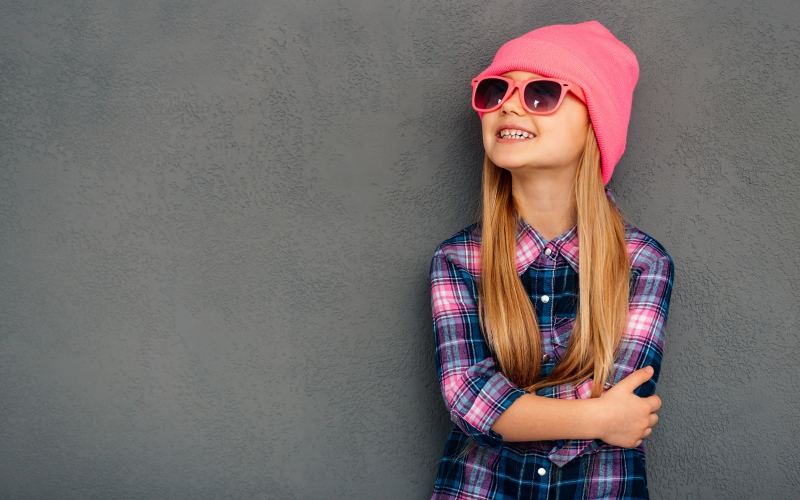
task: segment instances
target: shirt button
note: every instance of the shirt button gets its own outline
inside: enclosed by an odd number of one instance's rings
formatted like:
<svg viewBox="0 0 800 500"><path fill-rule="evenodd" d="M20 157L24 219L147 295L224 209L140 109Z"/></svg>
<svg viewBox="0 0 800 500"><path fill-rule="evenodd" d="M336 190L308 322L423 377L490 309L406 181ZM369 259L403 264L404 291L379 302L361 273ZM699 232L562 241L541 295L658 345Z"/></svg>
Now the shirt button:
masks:
<svg viewBox="0 0 800 500"><path fill-rule="evenodd" d="M548 303L550 299L548 295L543 295L540 300L541 300L542 303Z"/></svg>
<svg viewBox="0 0 800 500"><path fill-rule="evenodd" d="M544 354L542 358L542 362L548 362L550 360L550 356L548 354Z"/></svg>
<svg viewBox="0 0 800 500"><path fill-rule="evenodd" d="M546 248L544 252L546 256L550 256L552 254L552 250L550 248Z"/></svg>
<svg viewBox="0 0 800 500"><path fill-rule="evenodd" d="M539 468L537 472L539 476L544 476L546 474L546 470L543 468Z"/></svg>

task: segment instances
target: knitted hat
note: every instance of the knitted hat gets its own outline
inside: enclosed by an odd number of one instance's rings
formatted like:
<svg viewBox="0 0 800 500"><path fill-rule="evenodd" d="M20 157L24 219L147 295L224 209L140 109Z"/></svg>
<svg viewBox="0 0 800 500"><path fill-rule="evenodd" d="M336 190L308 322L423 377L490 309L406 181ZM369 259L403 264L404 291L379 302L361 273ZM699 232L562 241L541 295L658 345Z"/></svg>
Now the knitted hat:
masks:
<svg viewBox="0 0 800 500"><path fill-rule="evenodd" d="M498 51L492 63L479 76L495 76L516 70L524 70L545 76L569 81L579 86L585 94L585 101L601 153L602 177L605 185L610 179L614 169L624 151L634 88L638 79L639 67L635 54L598 21L571 25L554 25L537 29L504 44Z"/></svg>

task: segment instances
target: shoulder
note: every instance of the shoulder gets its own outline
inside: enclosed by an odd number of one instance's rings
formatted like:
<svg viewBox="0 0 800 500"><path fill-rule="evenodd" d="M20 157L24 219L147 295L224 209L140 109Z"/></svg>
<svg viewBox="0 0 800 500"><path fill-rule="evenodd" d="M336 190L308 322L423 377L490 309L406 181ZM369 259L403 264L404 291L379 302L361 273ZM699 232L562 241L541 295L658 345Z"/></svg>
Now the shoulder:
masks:
<svg viewBox="0 0 800 500"><path fill-rule="evenodd" d="M651 272L658 271L665 274L672 275L674 266L672 259L663 245L653 238L637 228L630 225L626 225L626 233L625 237L628 252L631 264L632 271L642 273L647 271Z"/></svg>
<svg viewBox="0 0 800 500"><path fill-rule="evenodd" d="M436 250L434 256L432 266L442 265L448 263L466 271L474 277L480 275L480 229L477 224L473 224L454 234L439 245Z"/></svg>

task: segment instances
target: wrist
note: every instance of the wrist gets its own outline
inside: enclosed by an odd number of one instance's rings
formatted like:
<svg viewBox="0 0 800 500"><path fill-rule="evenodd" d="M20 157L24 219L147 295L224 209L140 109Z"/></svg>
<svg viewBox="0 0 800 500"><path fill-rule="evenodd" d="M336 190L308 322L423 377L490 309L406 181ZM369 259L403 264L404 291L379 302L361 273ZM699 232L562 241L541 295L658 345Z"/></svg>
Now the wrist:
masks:
<svg viewBox="0 0 800 500"><path fill-rule="evenodd" d="M607 430L607 420L605 417L605 405L601 402L600 398L593 398L585 400L586 405L585 414L585 420L586 426L585 430L586 434L586 439L602 439Z"/></svg>

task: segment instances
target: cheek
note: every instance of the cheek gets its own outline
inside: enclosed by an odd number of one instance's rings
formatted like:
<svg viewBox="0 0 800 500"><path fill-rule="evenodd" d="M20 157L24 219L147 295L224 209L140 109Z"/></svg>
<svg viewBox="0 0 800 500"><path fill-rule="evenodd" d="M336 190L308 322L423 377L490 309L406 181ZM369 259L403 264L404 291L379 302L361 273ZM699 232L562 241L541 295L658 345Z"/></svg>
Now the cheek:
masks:
<svg viewBox="0 0 800 500"><path fill-rule="evenodd" d="M481 124L481 131L483 143L485 149L490 149L493 144L494 135L492 131L494 128L490 118L485 114Z"/></svg>
<svg viewBox="0 0 800 500"><path fill-rule="evenodd" d="M585 146L588 129L588 125L587 127L583 127L575 131L572 135L572 147L580 154L582 153Z"/></svg>
<svg viewBox="0 0 800 500"><path fill-rule="evenodd" d="M485 136L490 135L490 130L494 129L493 128L491 123L492 121L490 116L488 115L484 115L482 120L481 121L481 125L482 135Z"/></svg>
<svg viewBox="0 0 800 500"><path fill-rule="evenodd" d="M582 153L588 131L589 123L590 123L587 109L582 103L578 103L573 99L568 102L564 102L564 106L561 124L562 128L566 133L565 140L569 142L571 149L579 149Z"/></svg>
<svg viewBox="0 0 800 500"><path fill-rule="evenodd" d="M563 138L563 145L571 154L571 156L580 156L585 146L589 124L588 117L577 113L572 119L566 122L562 130L565 132Z"/></svg>
<svg viewBox="0 0 800 500"><path fill-rule="evenodd" d="M562 145L562 153L566 161L573 162L579 160L583 152L585 145L585 132L581 131L576 131L567 135Z"/></svg>

